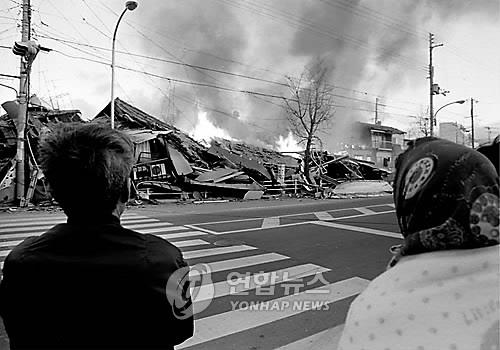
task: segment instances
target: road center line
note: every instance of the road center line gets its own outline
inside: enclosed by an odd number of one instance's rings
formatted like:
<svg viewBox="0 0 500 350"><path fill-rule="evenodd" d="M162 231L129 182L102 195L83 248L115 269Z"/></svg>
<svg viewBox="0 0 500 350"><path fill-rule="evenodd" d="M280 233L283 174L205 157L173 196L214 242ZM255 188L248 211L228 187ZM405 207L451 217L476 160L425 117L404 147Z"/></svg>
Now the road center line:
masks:
<svg viewBox="0 0 500 350"><path fill-rule="evenodd" d="M267 229L271 229L282 228L300 225L311 224L319 222L315 220L313 221L307 221L291 223L287 224L283 224L276 227L262 228L263 227L251 228L242 229L220 232L211 232L216 235L220 235L236 233L256 231ZM390 213L394 213L394 210L390 210L388 211L378 212L374 212L370 214L361 214L351 215L343 217L334 218L333 220L338 220L368 216L378 215ZM195 225L189 225L193 228L198 229Z"/></svg>
<svg viewBox="0 0 500 350"><path fill-rule="evenodd" d="M251 218L228 220L215 221L207 222L203 222L192 224L191 225L195 226L206 225L210 225L230 223L240 222L253 221L261 220L261 217L253 217ZM299 212L301 213L287 214L278 216L279 218L283 218L315 214L315 212ZM351 207L347 208L341 208L328 210L328 212L335 212L351 210L355 210L357 207ZM388 203L384 204L368 205L371 207L381 207L391 205Z"/></svg>
<svg viewBox="0 0 500 350"><path fill-rule="evenodd" d="M402 239L403 238L401 234L392 232L374 229L363 227L347 225L334 222L317 221L312 223L314 224L334 228L347 230L376 235L385 236L389 237Z"/></svg>

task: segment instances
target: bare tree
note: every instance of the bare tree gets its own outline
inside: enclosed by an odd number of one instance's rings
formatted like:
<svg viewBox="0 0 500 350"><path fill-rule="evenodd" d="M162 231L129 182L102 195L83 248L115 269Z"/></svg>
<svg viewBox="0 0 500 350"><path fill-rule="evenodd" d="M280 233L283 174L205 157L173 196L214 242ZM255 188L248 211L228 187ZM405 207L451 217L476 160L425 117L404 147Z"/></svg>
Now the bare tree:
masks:
<svg viewBox="0 0 500 350"><path fill-rule="evenodd" d="M415 121L408 131L408 137L411 138L416 138L430 136L430 124L428 107L426 111L422 111L415 116L414 115Z"/></svg>
<svg viewBox="0 0 500 350"><path fill-rule="evenodd" d="M287 83L290 93L290 98L285 99L285 108L291 131L298 140L299 144L305 144L304 171L307 180L311 180L309 175L311 156L311 148L317 140L321 145L321 140L317 133L326 130L334 115L334 103L332 93L333 87L327 83L328 69L321 61L316 61L312 66L305 69L298 79L296 78L287 77Z"/></svg>

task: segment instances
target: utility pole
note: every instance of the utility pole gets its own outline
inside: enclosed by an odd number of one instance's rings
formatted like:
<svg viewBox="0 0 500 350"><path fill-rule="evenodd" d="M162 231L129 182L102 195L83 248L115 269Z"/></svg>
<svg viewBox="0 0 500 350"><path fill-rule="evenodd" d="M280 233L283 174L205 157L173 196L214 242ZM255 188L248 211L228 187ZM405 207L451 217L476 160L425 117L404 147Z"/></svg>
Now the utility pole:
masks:
<svg viewBox="0 0 500 350"><path fill-rule="evenodd" d="M25 131L27 114L29 83L29 63L26 57L21 56L20 61L20 77L19 98L18 96L19 106L17 128L17 142L16 165L16 196L20 206L24 206L25 198L25 151L24 147L25 143ZM30 27L31 13L30 0L23 0L22 9L22 35L21 40L23 44L30 40Z"/></svg>
<svg viewBox="0 0 500 350"><path fill-rule="evenodd" d="M471 141L472 149L476 148L475 147L474 140L475 140L474 131L474 102L477 103L478 101L471 98L471 107L470 111L471 123L471 136L472 140Z"/></svg>
<svg viewBox="0 0 500 350"><path fill-rule="evenodd" d="M377 124L378 120L378 97L376 97L375 106L375 124Z"/></svg>
<svg viewBox="0 0 500 350"><path fill-rule="evenodd" d="M434 76L433 57L432 53L434 48L439 47L444 45L442 44L438 44L434 45L434 34L430 33L429 34L429 83L430 81L429 88L429 95L430 99L429 103L430 119L430 136L434 136L434 122L433 101L434 89L433 84L434 86Z"/></svg>
<svg viewBox="0 0 500 350"><path fill-rule="evenodd" d="M487 126L485 127L488 131L488 142L491 142L491 127Z"/></svg>

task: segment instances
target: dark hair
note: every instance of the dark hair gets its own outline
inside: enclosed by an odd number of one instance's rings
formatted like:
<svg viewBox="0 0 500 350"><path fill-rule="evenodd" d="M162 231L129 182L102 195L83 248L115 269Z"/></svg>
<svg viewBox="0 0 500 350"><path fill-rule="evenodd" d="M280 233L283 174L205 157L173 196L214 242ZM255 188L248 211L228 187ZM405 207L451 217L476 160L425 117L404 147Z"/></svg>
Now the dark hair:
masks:
<svg viewBox="0 0 500 350"><path fill-rule="evenodd" d="M41 167L50 186L52 194L62 207L68 216L76 216L91 213L102 215L110 214L115 208L120 199L126 201L128 194L128 180L133 163L133 146L128 136L116 130L97 124L76 124L72 123L59 126L43 140L40 149Z"/></svg>

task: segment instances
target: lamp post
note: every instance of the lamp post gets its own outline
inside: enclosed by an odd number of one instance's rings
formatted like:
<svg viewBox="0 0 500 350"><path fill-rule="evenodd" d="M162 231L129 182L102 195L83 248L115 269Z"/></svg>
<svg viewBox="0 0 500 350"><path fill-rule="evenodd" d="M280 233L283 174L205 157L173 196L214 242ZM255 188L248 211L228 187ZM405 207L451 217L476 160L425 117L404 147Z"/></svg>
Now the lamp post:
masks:
<svg viewBox="0 0 500 350"><path fill-rule="evenodd" d="M437 120L436 117L439 111L448 106L454 104L462 104L466 102L466 100L458 100L446 104L442 106L434 113L434 117L433 119L434 125L437 125L436 120Z"/></svg>
<svg viewBox="0 0 500 350"><path fill-rule="evenodd" d="M138 5L136 1L127 1L125 4L125 8L122 12L116 24L114 31L112 42L112 51L111 74L111 117L111 128L114 129L114 110L115 112L114 103L114 82L115 50L115 43L117 31L120 22L124 15L127 10L133 11Z"/></svg>
<svg viewBox="0 0 500 350"><path fill-rule="evenodd" d="M0 83L0 86L8 88L12 90L16 93L16 98L18 95L18 91L14 88L8 85Z"/></svg>

